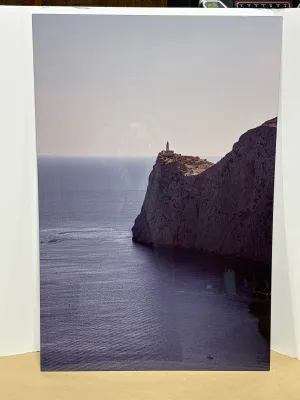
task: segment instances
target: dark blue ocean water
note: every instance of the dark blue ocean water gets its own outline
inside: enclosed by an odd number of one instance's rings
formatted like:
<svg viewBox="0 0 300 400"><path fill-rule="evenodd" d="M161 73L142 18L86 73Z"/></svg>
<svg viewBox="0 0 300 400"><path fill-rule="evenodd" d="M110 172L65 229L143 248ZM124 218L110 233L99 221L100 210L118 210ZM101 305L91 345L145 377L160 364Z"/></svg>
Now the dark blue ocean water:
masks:
<svg viewBox="0 0 300 400"><path fill-rule="evenodd" d="M148 179L154 160L128 159L55 159L41 158L39 163L40 248L41 268L41 361L43 370L264 370L269 368L269 345L257 330L257 319L248 313L248 301L246 289L242 287L243 278L251 275L244 265L208 255L176 250L154 249L135 244L131 240L131 228L143 202ZM236 286L231 295L226 288L223 272L229 268L234 270Z"/></svg>

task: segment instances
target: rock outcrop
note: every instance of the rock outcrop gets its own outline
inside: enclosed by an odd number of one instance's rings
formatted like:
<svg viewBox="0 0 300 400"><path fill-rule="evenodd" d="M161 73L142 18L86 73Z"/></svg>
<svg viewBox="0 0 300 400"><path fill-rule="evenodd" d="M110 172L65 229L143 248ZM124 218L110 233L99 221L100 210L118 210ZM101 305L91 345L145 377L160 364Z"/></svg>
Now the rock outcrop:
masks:
<svg viewBox="0 0 300 400"><path fill-rule="evenodd" d="M274 177L277 118L275 118L257 127L246 132L233 147L232 151L215 164L197 157L184 156L171 152L162 151L158 156L150 176L147 190L141 212L136 219L132 231L134 241L148 245L177 246L196 249L232 257L242 258L269 264L271 263Z"/></svg>

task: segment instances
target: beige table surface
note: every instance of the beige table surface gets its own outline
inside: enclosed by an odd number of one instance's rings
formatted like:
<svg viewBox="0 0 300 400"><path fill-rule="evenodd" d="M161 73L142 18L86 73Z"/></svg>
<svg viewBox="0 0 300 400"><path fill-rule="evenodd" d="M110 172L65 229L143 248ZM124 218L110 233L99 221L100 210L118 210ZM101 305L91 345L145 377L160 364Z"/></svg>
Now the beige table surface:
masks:
<svg viewBox="0 0 300 400"><path fill-rule="evenodd" d="M152 399L161 400L184 400L195 399L208 400L212 399L225 400L278 400L300 400L300 361L272 352L272 372L134 372L80 372L58 373L41 373L39 369L39 353L28 354L6 357L0 357L0 400L7 400L36 400L78 399L87 400L93 399L136 400Z"/></svg>

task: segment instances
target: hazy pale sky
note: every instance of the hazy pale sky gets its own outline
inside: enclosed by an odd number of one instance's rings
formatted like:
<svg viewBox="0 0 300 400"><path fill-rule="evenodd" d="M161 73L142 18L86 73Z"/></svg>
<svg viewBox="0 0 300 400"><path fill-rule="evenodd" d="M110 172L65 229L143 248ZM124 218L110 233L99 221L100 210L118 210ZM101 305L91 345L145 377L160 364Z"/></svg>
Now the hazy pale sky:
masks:
<svg viewBox="0 0 300 400"><path fill-rule="evenodd" d="M33 22L35 89L38 154L43 155L76 156L152 156L157 154L169 139L171 149L181 154L205 156L221 156L231 150L232 146L245 131L277 115L281 53L282 20L278 17L168 16L122 16L34 15Z"/></svg>

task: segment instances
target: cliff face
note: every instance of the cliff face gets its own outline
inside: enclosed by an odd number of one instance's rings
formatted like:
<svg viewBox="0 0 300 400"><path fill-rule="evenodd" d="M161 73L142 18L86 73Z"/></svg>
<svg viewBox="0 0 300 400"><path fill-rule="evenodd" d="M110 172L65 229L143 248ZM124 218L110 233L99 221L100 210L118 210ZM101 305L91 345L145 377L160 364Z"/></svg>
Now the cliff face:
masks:
<svg viewBox="0 0 300 400"><path fill-rule="evenodd" d="M142 244L176 246L197 249L227 256L238 257L270 264L272 251L272 225L276 135L277 119L275 118L256 128L250 130L241 136L238 142L234 144L232 151L216 164L194 157L184 156L170 152L160 152L150 175L147 191L141 211L132 228L133 240Z"/></svg>

